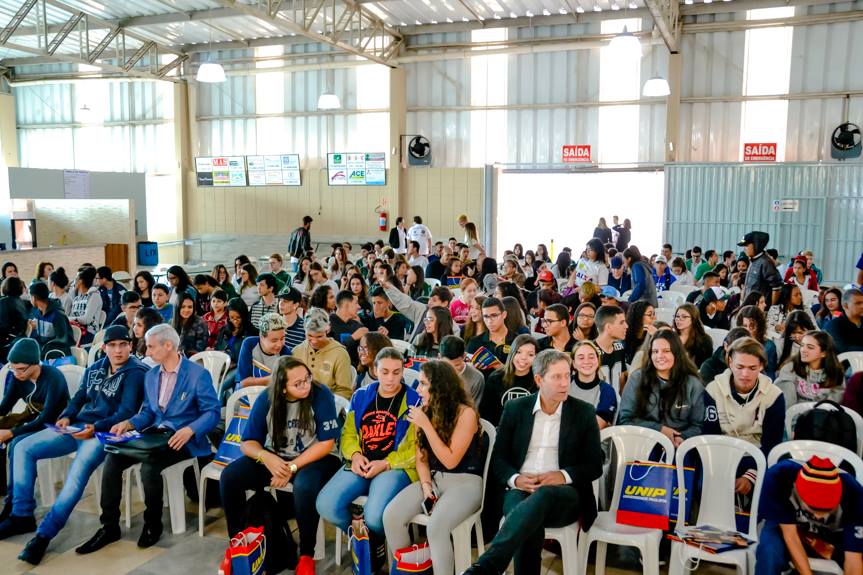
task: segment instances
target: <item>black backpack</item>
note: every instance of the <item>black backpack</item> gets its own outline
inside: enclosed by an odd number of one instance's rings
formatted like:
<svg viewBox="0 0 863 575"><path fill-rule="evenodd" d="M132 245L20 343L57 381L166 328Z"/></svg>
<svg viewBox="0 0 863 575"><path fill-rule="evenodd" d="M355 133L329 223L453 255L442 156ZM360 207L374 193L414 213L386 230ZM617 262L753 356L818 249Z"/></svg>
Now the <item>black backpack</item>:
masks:
<svg viewBox="0 0 863 575"><path fill-rule="evenodd" d="M295 570L298 561L296 544L289 529L287 518L283 512L282 507L270 494L264 491L258 491L246 502L246 526L263 527L267 551L264 561L267 573L279 573L286 569Z"/></svg>
<svg viewBox="0 0 863 575"><path fill-rule="evenodd" d="M815 404L813 408L805 412L798 417L794 426L794 440L817 440L841 446L855 453L857 452L857 437L856 426L851 416L836 402L828 400L822 400ZM823 405L828 405L833 409L818 409Z"/></svg>

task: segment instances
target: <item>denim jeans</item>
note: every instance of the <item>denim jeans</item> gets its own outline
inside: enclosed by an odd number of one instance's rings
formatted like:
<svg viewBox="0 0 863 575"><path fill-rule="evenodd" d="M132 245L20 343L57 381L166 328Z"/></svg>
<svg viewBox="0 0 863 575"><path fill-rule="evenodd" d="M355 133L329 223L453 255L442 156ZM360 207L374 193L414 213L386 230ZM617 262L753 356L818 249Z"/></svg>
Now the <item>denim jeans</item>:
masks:
<svg viewBox="0 0 863 575"><path fill-rule="evenodd" d="M346 532L352 519L350 508L351 502L359 496L367 495L368 500L364 508L364 519L369 530L380 537L384 536L383 514L386 507L397 494L411 483L409 476L403 470L391 470L382 473L370 480L357 475L348 469L341 468L323 488L317 498L316 506L319 514L325 520Z"/></svg>
<svg viewBox="0 0 863 575"><path fill-rule="evenodd" d="M106 457L102 444L96 439L78 440L68 435L58 434L46 428L29 436L20 442L14 454L13 501L13 516L32 516L36 506L34 495L37 463L39 460L59 457L72 453L77 453L70 466L62 488L54 504L39 526L38 533L47 538L53 538L62 529L82 495L90 476Z"/></svg>
<svg viewBox="0 0 863 575"><path fill-rule="evenodd" d="M25 435L17 436L7 443L5 447L5 456L7 464L7 490L5 502L12 503L13 483L14 459L13 455L16 447L22 440L33 434L27 434Z"/></svg>

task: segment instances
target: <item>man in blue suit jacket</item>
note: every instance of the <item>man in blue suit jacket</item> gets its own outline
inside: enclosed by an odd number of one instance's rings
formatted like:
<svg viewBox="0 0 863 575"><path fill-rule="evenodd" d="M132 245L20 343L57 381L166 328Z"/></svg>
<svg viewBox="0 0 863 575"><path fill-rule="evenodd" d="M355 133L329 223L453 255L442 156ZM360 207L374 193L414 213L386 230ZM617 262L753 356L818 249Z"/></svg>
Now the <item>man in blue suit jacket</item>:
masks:
<svg viewBox="0 0 863 575"><path fill-rule="evenodd" d="M145 398L141 411L130 419L114 425L110 432L117 435L133 430L145 433L149 431L170 434L167 447L142 464L141 471L145 500L144 527L138 542L138 547L145 548L155 545L162 533L163 486L161 472L169 466L192 457L210 456L211 448L207 436L220 419L220 406L209 371L178 354L179 336L169 324L161 324L150 329L145 335L148 355L158 364L145 375ZM80 554L91 553L120 538L120 508L123 471L139 461L121 454L109 453L105 460L102 480L100 528L92 538L75 551Z"/></svg>

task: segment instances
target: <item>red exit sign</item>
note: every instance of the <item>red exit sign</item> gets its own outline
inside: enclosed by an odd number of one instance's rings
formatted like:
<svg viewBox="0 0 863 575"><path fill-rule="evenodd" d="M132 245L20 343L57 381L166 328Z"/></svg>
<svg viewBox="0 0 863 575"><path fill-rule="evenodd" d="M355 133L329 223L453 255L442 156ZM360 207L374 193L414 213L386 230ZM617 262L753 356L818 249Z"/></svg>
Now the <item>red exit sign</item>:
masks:
<svg viewBox="0 0 863 575"><path fill-rule="evenodd" d="M776 162L777 158L777 143L745 143L743 153L743 162Z"/></svg>
<svg viewBox="0 0 863 575"><path fill-rule="evenodd" d="M564 163L571 163L580 162L591 163L591 145L564 145L562 148L562 157Z"/></svg>

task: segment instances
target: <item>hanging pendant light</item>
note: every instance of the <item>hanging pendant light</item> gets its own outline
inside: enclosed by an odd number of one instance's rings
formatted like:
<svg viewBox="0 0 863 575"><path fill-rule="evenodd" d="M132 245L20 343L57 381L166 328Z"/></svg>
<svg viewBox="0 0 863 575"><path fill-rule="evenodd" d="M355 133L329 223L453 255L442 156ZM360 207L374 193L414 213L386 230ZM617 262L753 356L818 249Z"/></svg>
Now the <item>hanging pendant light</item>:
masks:
<svg viewBox="0 0 863 575"><path fill-rule="evenodd" d="M646 97L664 97L671 94L670 87L668 81L661 77L657 76L652 78L651 78L644 84L643 88L642 95Z"/></svg>
<svg viewBox="0 0 863 575"><path fill-rule="evenodd" d="M225 70L221 64L212 62L204 62L199 67L196 76L196 81L206 83L221 83L226 81Z"/></svg>
<svg viewBox="0 0 863 575"><path fill-rule="evenodd" d="M340 109L341 105L339 97L332 93L325 93L320 95L317 104L317 109L321 111L327 111Z"/></svg>
<svg viewBox="0 0 863 575"><path fill-rule="evenodd" d="M640 57L642 53L641 42L632 33L628 31L626 26L623 27L623 32L613 37L610 42L609 46L619 53L624 54L631 55L635 57Z"/></svg>

